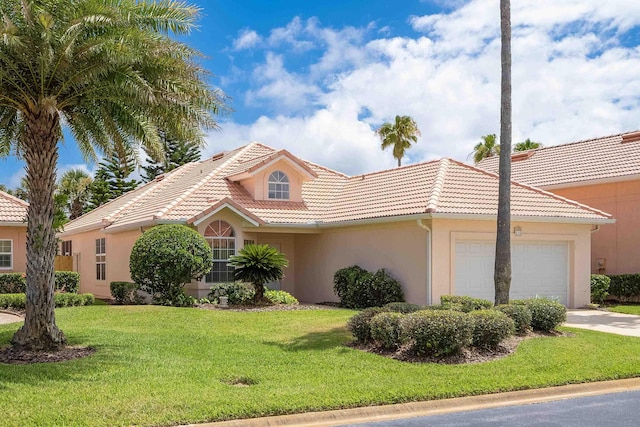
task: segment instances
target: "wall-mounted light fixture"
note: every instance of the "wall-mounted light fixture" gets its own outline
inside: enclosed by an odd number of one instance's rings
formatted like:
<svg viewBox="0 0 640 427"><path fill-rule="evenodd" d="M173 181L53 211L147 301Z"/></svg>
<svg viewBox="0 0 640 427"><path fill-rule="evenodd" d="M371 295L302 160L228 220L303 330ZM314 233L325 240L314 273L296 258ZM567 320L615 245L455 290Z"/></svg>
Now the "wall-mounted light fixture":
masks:
<svg viewBox="0 0 640 427"><path fill-rule="evenodd" d="M515 228L514 226L514 235L517 236L521 236L522 234L522 230L520 226L516 226Z"/></svg>
<svg viewBox="0 0 640 427"><path fill-rule="evenodd" d="M597 261L597 265L598 271L600 274L604 274L606 271L606 258L598 258Z"/></svg>

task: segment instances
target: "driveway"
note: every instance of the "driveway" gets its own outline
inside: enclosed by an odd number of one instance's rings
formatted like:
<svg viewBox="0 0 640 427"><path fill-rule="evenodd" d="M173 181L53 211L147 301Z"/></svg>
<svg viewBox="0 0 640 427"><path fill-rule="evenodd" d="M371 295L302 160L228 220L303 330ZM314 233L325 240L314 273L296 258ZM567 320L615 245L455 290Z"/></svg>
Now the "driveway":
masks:
<svg viewBox="0 0 640 427"><path fill-rule="evenodd" d="M23 318L19 316L5 312L0 311L0 324L16 323L17 322L23 321Z"/></svg>
<svg viewBox="0 0 640 427"><path fill-rule="evenodd" d="M564 326L579 328L630 336L640 337L640 316L611 312L596 310L576 310L572 309L567 311L567 320Z"/></svg>

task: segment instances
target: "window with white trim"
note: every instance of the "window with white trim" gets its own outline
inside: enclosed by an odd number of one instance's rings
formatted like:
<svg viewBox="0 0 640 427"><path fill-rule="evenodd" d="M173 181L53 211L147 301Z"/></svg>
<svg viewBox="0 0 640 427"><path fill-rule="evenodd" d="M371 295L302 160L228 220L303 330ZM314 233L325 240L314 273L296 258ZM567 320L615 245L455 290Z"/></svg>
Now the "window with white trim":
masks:
<svg viewBox="0 0 640 427"><path fill-rule="evenodd" d="M70 241L62 241L61 244L61 255L64 256L71 256L72 254L72 241L68 240Z"/></svg>
<svg viewBox="0 0 640 427"><path fill-rule="evenodd" d="M269 176L268 183L268 198L270 199L289 200L289 179L287 175L280 171L275 171Z"/></svg>
<svg viewBox="0 0 640 427"><path fill-rule="evenodd" d="M212 270L205 275L205 283L221 283L234 282L234 267L227 265L229 257L235 255L236 241L235 233L231 225L224 221L216 220L209 225L204 232L204 236L213 251Z"/></svg>
<svg viewBox="0 0 640 427"><path fill-rule="evenodd" d="M13 251L12 252L13 247L12 240L0 240L0 269L12 269Z"/></svg>
<svg viewBox="0 0 640 427"><path fill-rule="evenodd" d="M96 280L106 280L106 251L105 238L96 239Z"/></svg>

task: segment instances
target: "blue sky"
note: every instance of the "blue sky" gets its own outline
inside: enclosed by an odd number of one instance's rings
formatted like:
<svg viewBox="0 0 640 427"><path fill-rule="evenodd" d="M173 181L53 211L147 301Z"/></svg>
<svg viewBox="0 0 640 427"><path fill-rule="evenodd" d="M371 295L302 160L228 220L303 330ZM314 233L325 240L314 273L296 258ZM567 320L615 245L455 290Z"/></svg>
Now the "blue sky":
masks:
<svg viewBox="0 0 640 427"><path fill-rule="evenodd" d="M213 73L211 84L231 96L232 114L219 118L220 130L207 135L206 156L256 140L276 148L285 148L301 157L353 175L395 166L391 153L381 151L374 129L397 114L414 116L423 135L404 161L408 164L447 156L464 161L481 135L499 132L499 0L399 0L342 0L338 2L311 0L236 0L192 0L203 9L199 30L183 40L205 53L204 66ZM512 2L513 44L513 129L515 141L530 138L551 145L640 129L640 2L625 0L539 0ZM96 166L83 160L68 136L60 152L59 172L78 166L93 172ZM23 164L13 157L0 162L0 181L14 188L23 172Z"/></svg>

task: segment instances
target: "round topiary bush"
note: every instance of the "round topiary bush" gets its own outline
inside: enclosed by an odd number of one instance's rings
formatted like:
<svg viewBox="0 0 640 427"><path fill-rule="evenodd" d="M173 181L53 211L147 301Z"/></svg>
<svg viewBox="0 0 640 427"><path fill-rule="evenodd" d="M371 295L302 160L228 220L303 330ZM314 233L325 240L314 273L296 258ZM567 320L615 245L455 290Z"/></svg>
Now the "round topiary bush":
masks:
<svg viewBox="0 0 640 427"><path fill-rule="evenodd" d="M131 278L137 283L141 285L141 289L152 295L156 303L179 306L193 305L193 299L185 295L183 289L184 285L194 279L198 280L212 268L212 251L205 239L196 231L183 225L159 225L148 230L141 235L133 246L130 257L130 266Z"/></svg>
<svg viewBox="0 0 640 427"><path fill-rule="evenodd" d="M531 330L531 323L532 317L531 310L525 305L503 304L495 307L495 309L505 314L514 321L515 328L515 332L520 335L525 334Z"/></svg>
<svg viewBox="0 0 640 427"><path fill-rule="evenodd" d="M383 309L379 307L373 307L364 310L350 318L347 323L347 328L353 335L356 341L357 342L362 344L370 342L372 340L370 326L371 319L376 315L383 312Z"/></svg>
<svg viewBox="0 0 640 427"><path fill-rule="evenodd" d="M473 319L465 313L448 310L422 310L403 316L400 325L402 342L409 344L411 352L417 355L427 355L440 356L452 354L471 344L473 333Z"/></svg>
<svg viewBox="0 0 640 427"><path fill-rule="evenodd" d="M474 347L487 348L496 348L501 341L514 334L515 330L514 321L508 317L505 313L497 310L477 310L469 313L474 321L473 339L472 344Z"/></svg>
<svg viewBox="0 0 640 427"><path fill-rule="evenodd" d="M343 307L360 309L370 307L379 307L392 302L400 302L404 300L402 288L399 282L392 277L382 268L375 273L371 273L356 265L344 268L337 271L334 275L334 291L340 299L340 305Z"/></svg>
<svg viewBox="0 0 640 427"><path fill-rule="evenodd" d="M400 321L406 315L399 312L382 312L373 317L370 322L370 332L372 340L378 345L386 349L395 349L399 347L401 343L400 326Z"/></svg>
<svg viewBox="0 0 640 427"><path fill-rule="evenodd" d="M387 304L383 306L384 311L391 312L402 313L406 314L418 311L424 308L420 305L403 302L393 302Z"/></svg>
<svg viewBox="0 0 640 427"><path fill-rule="evenodd" d="M566 321L566 307L555 301L545 298L532 299L524 300L525 305L529 308L532 314L532 318L531 325L534 330L545 332L550 332L554 330L564 322Z"/></svg>

